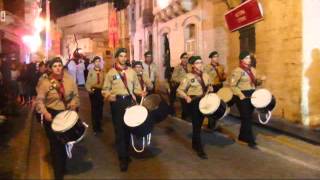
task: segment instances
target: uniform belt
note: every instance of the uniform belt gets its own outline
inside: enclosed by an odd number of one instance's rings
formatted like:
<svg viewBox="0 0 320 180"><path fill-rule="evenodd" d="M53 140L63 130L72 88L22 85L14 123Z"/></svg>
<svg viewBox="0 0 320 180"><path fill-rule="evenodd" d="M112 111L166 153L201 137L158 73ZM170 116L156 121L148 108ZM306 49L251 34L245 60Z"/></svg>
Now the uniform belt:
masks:
<svg viewBox="0 0 320 180"><path fill-rule="evenodd" d="M118 99L122 99L131 98L131 96L129 95L116 95L117 100Z"/></svg>

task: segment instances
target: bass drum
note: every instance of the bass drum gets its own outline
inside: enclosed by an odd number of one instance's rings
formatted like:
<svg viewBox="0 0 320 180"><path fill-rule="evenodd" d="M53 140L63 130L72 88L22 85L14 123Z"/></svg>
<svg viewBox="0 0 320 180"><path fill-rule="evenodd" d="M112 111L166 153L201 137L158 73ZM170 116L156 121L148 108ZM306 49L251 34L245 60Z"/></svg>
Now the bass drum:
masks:
<svg viewBox="0 0 320 180"><path fill-rule="evenodd" d="M147 135L151 132L153 128L153 124L151 119L148 113L148 110L143 106L139 105L135 105L126 109L124 116L124 122L129 129L130 133L138 137L143 137Z"/></svg>
<svg viewBox="0 0 320 180"><path fill-rule="evenodd" d="M55 116L51 125L52 130L54 131L57 137L62 143L66 144L70 142L72 142L76 143L80 141L84 138L88 125L85 123L80 121L77 112L68 110L61 112Z"/></svg>
<svg viewBox="0 0 320 180"><path fill-rule="evenodd" d="M146 97L145 97L143 102L142 105L148 109L150 116L155 123L158 123L166 119L170 112L170 107L167 103L160 95L156 94L152 94Z"/></svg>
<svg viewBox="0 0 320 180"><path fill-rule="evenodd" d="M272 113L271 113L274 108L275 108L276 104L276 100L269 90L265 89L258 89L260 90L256 90L252 95L251 100L251 104L255 107L259 114L258 118L259 118L260 123L265 124L267 124L269 121L271 117ZM265 115L266 118L264 122L260 116L260 114L265 114Z"/></svg>
<svg viewBox="0 0 320 180"><path fill-rule="evenodd" d="M211 93L205 96L200 100L199 107L200 112L206 116L207 116L214 119L219 120L226 116L227 115L229 111L227 106L225 102L222 101L219 97L219 96L214 93Z"/></svg>
<svg viewBox="0 0 320 180"><path fill-rule="evenodd" d="M233 95L233 92L231 88L227 87L224 87L220 89L217 93L217 94L220 98L221 99L230 107L235 103L236 98L237 97Z"/></svg>

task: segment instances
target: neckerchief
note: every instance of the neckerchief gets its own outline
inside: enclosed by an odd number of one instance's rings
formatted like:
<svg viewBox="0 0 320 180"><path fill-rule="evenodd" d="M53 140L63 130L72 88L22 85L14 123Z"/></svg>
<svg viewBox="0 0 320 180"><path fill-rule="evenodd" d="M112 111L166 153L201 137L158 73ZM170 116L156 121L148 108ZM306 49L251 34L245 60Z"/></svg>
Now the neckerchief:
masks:
<svg viewBox="0 0 320 180"><path fill-rule="evenodd" d="M256 82L255 77L251 70L251 67L244 64L245 63L240 62L240 68L242 69L249 75L251 82L252 85L256 85Z"/></svg>
<svg viewBox="0 0 320 180"><path fill-rule="evenodd" d="M194 68L192 68L192 72L195 76L196 74L196 78L200 84L202 88L203 93L205 93L207 89L207 88L204 82L203 75L202 71L197 70Z"/></svg>
<svg viewBox="0 0 320 180"><path fill-rule="evenodd" d="M94 68L95 72L96 70L97 80L97 84L100 84L100 71L102 70Z"/></svg>
<svg viewBox="0 0 320 180"><path fill-rule="evenodd" d="M144 84L143 75L142 74L138 74L139 84L140 82L141 89L144 89Z"/></svg>
<svg viewBox="0 0 320 180"><path fill-rule="evenodd" d="M53 79L59 83L59 85L56 90L57 90L58 93L61 100L63 101L65 100L64 93L65 95L65 90L63 82L63 72L62 75L57 76L57 75L52 74L51 77Z"/></svg>
<svg viewBox="0 0 320 180"><path fill-rule="evenodd" d="M187 65L183 65L182 63L179 64L182 66L186 73L188 73L188 70Z"/></svg>

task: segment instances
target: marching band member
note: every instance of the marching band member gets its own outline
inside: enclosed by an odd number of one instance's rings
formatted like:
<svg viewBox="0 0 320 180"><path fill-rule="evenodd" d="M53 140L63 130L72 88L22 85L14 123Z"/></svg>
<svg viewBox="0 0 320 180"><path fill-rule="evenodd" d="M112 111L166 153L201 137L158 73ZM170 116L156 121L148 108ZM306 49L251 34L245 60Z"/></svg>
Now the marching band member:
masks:
<svg viewBox="0 0 320 180"><path fill-rule="evenodd" d="M90 69L88 74L87 79L85 86L86 90L90 93L89 94L91 105L91 115L93 130L95 134L96 136L97 134L98 133L103 132L102 128L101 127L101 121L103 118L103 104L104 106L103 97L101 91L103 85L104 79L104 72L101 68L101 58L97 56L95 56L92 61L93 65L95 66L91 69Z"/></svg>
<svg viewBox="0 0 320 180"><path fill-rule="evenodd" d="M256 143L252 129L252 116L254 109L250 101L251 95L255 91L256 87L262 83L262 80L265 80L265 76L260 79L256 78L256 70L251 65L251 59L249 51L242 51L239 56L240 62L239 67L233 70L230 80L230 85L234 94L237 96L236 104L238 109L240 113L241 124L240 131L238 139L242 142L247 143L250 148L256 149Z"/></svg>
<svg viewBox="0 0 320 180"><path fill-rule="evenodd" d="M188 72L188 54L185 52L180 55L180 59L181 61L180 65L176 66L174 69L171 79L170 103L173 109L174 107L173 105L176 98L176 92L179 85L182 81ZM181 105L182 109L181 117L182 119L186 119L188 114L188 111L186 101L185 103L184 99L179 98L180 100Z"/></svg>
<svg viewBox="0 0 320 180"><path fill-rule="evenodd" d="M58 140L54 132L51 127L52 121L57 114L67 109L76 110L79 106L79 99L77 86L73 78L67 73L63 73L63 65L62 61L58 56L49 61L48 64L51 73L47 76L43 76L39 81L37 87L37 92L36 105L37 111L43 115L44 119L43 123L50 145L50 151L52 160L55 179L63 179L64 173L66 166L66 162L67 154L66 156L65 146L62 142Z"/></svg>
<svg viewBox="0 0 320 180"><path fill-rule="evenodd" d="M207 64L204 68L204 72L205 72L209 75L211 83L213 87L213 92L215 92L216 93L219 89L223 87L223 83L226 79L226 75L224 71L224 66L219 63L219 53L216 51L214 51L209 54L210 61L211 59L210 64ZM213 130L215 128L216 124L216 120L211 117L209 117L208 120L208 128L209 130Z"/></svg>
<svg viewBox="0 0 320 180"><path fill-rule="evenodd" d="M102 92L104 98L110 102L111 106L112 119L115 130L116 142L118 156L120 163L120 171L127 171L130 160L128 151L130 139L130 133L123 120L126 108L132 105L132 101L136 99L134 95L135 94L142 96L146 96L145 92L141 91L139 81L136 72L131 68L126 66L127 56L127 50L124 48L119 48L115 54L116 62L106 75L104 81Z"/></svg>
<svg viewBox="0 0 320 180"><path fill-rule="evenodd" d="M189 62L192 66L192 72L188 73L182 81L177 90L177 95L185 100L189 107L190 112L192 119L193 132L192 137L192 148L196 151L198 156L203 159L207 159L208 158L206 154L203 149L203 146L201 142L201 128L204 118L203 114L199 111L199 104L200 100L205 94L210 86L209 87L210 82L209 77L207 73L203 72L203 62L200 56L193 56L189 58Z"/></svg>
<svg viewBox="0 0 320 180"><path fill-rule="evenodd" d="M145 74L143 70L143 66L141 61L133 61L132 66L132 67L137 74L137 75L139 82L140 86L142 90L146 88L149 92L150 91L153 89L153 84L146 74ZM138 99L138 103L140 103L141 97L139 96L136 98Z"/></svg>
<svg viewBox="0 0 320 180"><path fill-rule="evenodd" d="M156 64L153 62L152 53L151 51L148 51L144 54L145 60L143 63L143 67L144 71L153 84L153 89L150 91L148 92L154 93L155 91L157 76L157 72L158 68Z"/></svg>

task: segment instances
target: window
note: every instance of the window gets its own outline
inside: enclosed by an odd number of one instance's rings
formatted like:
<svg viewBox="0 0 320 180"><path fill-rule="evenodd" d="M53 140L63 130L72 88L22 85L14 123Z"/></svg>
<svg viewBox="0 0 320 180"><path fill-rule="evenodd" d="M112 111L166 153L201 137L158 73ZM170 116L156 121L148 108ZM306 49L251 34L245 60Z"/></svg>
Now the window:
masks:
<svg viewBox="0 0 320 180"><path fill-rule="evenodd" d="M240 51L246 50L251 52L254 53L255 53L256 49L256 44L255 31L255 27L253 26L248 26L250 27L246 27L239 30L240 35L239 40L240 38ZM255 68L256 64L256 60L254 59L252 59L252 64Z"/></svg>
<svg viewBox="0 0 320 180"><path fill-rule="evenodd" d="M195 54L196 52L196 28L195 24L190 24L186 26L185 31L185 51L189 54Z"/></svg>

